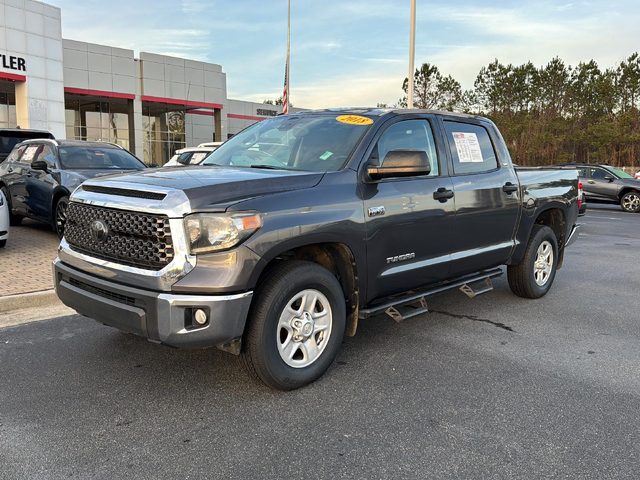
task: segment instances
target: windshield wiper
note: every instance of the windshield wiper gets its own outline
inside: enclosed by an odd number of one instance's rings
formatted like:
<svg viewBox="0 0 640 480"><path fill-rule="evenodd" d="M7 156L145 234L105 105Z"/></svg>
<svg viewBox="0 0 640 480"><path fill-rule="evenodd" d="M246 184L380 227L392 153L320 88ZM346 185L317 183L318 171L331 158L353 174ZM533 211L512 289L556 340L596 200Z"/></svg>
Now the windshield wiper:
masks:
<svg viewBox="0 0 640 480"><path fill-rule="evenodd" d="M273 170L291 170L291 169L284 167L280 167L269 165L262 165L258 164L260 165L250 165L250 168L268 169Z"/></svg>

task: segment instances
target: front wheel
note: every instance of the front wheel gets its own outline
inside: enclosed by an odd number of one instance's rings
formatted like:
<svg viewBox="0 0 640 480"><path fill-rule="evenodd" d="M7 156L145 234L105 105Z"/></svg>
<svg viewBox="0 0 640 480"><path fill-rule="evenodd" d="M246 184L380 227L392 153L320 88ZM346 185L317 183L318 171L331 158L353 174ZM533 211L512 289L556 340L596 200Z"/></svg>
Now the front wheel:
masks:
<svg viewBox="0 0 640 480"><path fill-rule="evenodd" d="M551 228L541 225L534 225L522 262L518 265L508 265L507 272L509 286L514 294L524 298L535 299L544 296L550 289L555 277L559 258L557 240L555 234Z"/></svg>
<svg viewBox="0 0 640 480"><path fill-rule="evenodd" d="M623 210L629 213L635 213L640 212L640 193L635 191L631 191L622 196L621 201L620 199L620 204Z"/></svg>
<svg viewBox="0 0 640 480"><path fill-rule="evenodd" d="M334 359L343 339L346 321L346 304L341 286L337 280L328 270L314 263L302 261L288 261L271 270L257 288L250 314L245 340L244 350L241 355L244 365L251 376L271 387L282 390L292 390L312 383L326 371Z"/></svg>
<svg viewBox="0 0 640 480"><path fill-rule="evenodd" d="M64 235L64 231L67 219L67 208L70 200L66 196L59 199L55 206L54 223L54 230L58 235L61 240Z"/></svg>

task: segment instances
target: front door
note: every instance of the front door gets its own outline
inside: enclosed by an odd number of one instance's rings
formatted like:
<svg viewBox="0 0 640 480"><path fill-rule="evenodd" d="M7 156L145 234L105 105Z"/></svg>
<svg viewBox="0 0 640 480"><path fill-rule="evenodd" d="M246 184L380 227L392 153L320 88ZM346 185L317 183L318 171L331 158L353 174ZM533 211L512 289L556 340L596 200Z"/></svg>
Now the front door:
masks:
<svg viewBox="0 0 640 480"><path fill-rule="evenodd" d="M57 174L56 162L54 153L50 145L44 144L34 160L46 161L48 168L48 172L41 170L34 170L29 165L26 177L26 193L27 213L32 216L48 219L52 219L51 205L53 194L53 189L55 182L53 176Z"/></svg>
<svg viewBox="0 0 640 480"><path fill-rule="evenodd" d="M451 198L434 199L435 192L452 192L452 184L448 174L446 160L441 160L433 128L433 116L395 122L382 133L372 151L368 163L384 165L384 158L389 151L399 149L423 150L428 154L432 171L428 176L387 179L362 185L367 234L367 257L369 276L367 301L442 281L447 277L450 263L449 254L455 218L454 203Z"/></svg>
<svg viewBox="0 0 640 480"><path fill-rule="evenodd" d="M583 190L587 197L592 199L611 200L616 200L618 187L617 183L617 179L612 173L601 167L589 167L588 172L588 178L586 182L583 182Z"/></svg>
<svg viewBox="0 0 640 480"><path fill-rule="evenodd" d="M519 181L515 172L506 158L501 162L499 157L509 155L506 151L497 152L495 146L499 143L497 138L492 139L488 129L482 124L463 121L444 120L443 125L451 156L453 169L452 176L456 210L456 221L451 250L451 267L450 276L454 277L501 265L507 261L514 244L515 230L520 211Z"/></svg>
<svg viewBox="0 0 640 480"><path fill-rule="evenodd" d="M7 170L9 174L6 179L8 188L11 196L11 203L14 213L21 215L27 215L27 205L26 201L27 195L26 184L27 176L30 170L30 163L36 158L40 145L38 144L28 144L19 158L11 163Z"/></svg>

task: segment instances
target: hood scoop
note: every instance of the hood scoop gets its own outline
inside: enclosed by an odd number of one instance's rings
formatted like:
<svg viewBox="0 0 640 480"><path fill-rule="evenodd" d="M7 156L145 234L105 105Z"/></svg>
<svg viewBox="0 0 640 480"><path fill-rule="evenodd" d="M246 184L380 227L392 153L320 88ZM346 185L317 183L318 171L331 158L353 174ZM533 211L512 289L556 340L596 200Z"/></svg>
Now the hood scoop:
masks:
<svg viewBox="0 0 640 480"><path fill-rule="evenodd" d="M85 191L102 194L146 199L153 200L162 200L166 197L166 193L153 192L111 187L95 185L83 185L81 188Z"/></svg>

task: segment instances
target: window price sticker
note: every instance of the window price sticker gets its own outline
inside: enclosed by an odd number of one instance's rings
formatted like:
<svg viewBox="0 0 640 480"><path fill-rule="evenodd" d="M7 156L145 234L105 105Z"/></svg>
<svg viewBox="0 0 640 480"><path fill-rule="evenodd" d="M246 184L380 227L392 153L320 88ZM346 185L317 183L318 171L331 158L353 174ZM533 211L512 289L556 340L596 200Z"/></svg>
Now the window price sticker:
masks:
<svg viewBox="0 0 640 480"><path fill-rule="evenodd" d="M483 158L479 143L475 133L452 132L460 163L483 162Z"/></svg>
<svg viewBox="0 0 640 480"><path fill-rule="evenodd" d="M30 161L32 161L39 147L40 146L34 145L36 146L31 146L26 149L21 160Z"/></svg>

